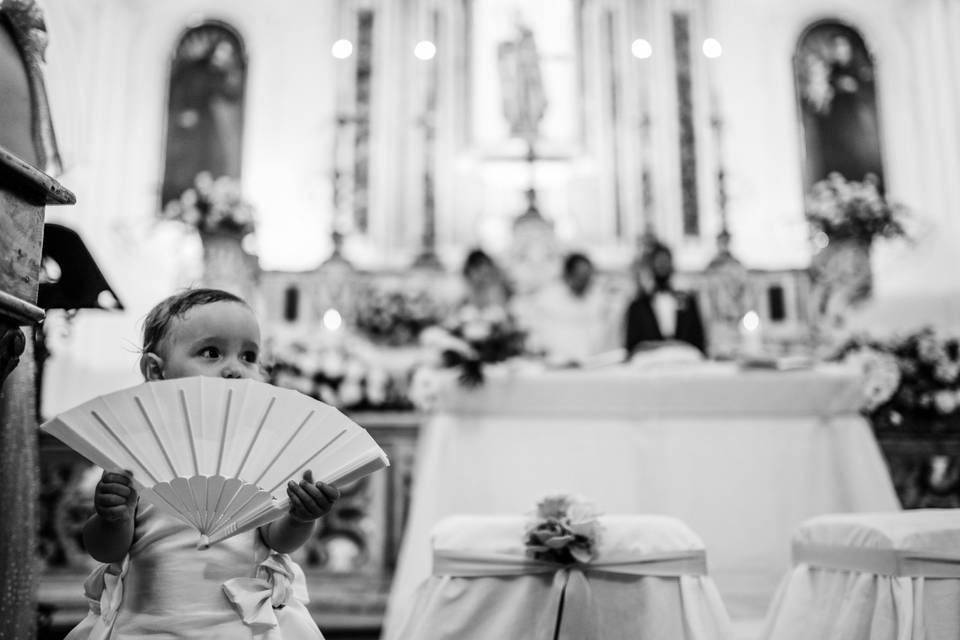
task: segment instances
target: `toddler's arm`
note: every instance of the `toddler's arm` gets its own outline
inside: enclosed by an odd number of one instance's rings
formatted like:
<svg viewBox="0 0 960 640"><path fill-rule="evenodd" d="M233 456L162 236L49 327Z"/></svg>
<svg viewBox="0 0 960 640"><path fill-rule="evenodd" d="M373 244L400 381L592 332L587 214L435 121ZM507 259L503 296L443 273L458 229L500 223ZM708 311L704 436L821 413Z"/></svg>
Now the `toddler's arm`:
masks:
<svg viewBox="0 0 960 640"><path fill-rule="evenodd" d="M133 541L135 513L138 495L131 482L129 472L123 474L104 471L95 491L94 502L96 514L90 517L83 528L83 542L88 552L95 559L104 563L120 562L129 551Z"/></svg>
<svg viewBox="0 0 960 640"><path fill-rule="evenodd" d="M312 471L306 470L299 484L291 480L288 484L287 493L290 499L290 511L286 516L258 529L264 541L273 550L282 553L292 552L304 544L313 533L316 520L329 512L341 493L337 488L322 482L313 483Z"/></svg>

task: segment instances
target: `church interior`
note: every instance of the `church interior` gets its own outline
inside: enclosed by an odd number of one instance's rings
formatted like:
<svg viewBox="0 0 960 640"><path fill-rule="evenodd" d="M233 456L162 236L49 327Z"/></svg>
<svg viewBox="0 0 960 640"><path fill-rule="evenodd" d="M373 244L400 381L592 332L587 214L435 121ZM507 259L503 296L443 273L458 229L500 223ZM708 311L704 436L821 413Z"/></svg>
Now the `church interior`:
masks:
<svg viewBox="0 0 960 640"><path fill-rule="evenodd" d="M0 298L0 556L4 561L0 638L61 638L90 614L83 581L99 564L85 551L84 534L102 469L39 426L89 399L141 384L145 318L157 302L192 287L218 288L244 299L259 323L264 380L334 407L366 430L389 459L389 467L339 486L340 496L292 558L304 572L309 614L328 640L477 638L671 638L750 640L881 637L878 619L905 638L957 637L960 617L941 607L960 587L960 451L960 279L953 277L960 238L960 117L960 2L948 0L324 0L1 0L0 10ZM565 517L583 507L600 532L575 521L559 561L554 539L537 548L531 519L559 494ZM533 562L486 574L462 558L509 548ZM603 560L650 543L656 553L605 572ZM881 547L897 556L884 571L869 568ZM873 592L855 580L877 574Z"/></svg>

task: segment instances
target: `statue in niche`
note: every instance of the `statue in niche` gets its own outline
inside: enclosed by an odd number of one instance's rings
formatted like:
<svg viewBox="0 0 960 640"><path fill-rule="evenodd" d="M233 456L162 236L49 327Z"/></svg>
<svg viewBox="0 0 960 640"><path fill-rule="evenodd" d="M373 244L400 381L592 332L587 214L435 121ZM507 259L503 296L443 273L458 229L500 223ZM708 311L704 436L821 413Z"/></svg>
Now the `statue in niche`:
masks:
<svg viewBox="0 0 960 640"><path fill-rule="evenodd" d="M832 172L838 172L849 180L861 181L870 172L878 177L882 192L883 176L873 65L862 39L855 30L834 22L815 25L803 37L797 50L796 71L802 118L806 162L805 188L809 191L813 184L825 178Z"/></svg>
<svg viewBox="0 0 960 640"><path fill-rule="evenodd" d="M514 39L501 42L498 46L498 68L501 84L503 112L510 128L511 136L527 141L532 155L533 144L538 139L540 124L548 105L540 67L540 60L533 31L519 20L516 23L516 35Z"/></svg>
<svg viewBox="0 0 960 640"><path fill-rule="evenodd" d="M246 67L240 38L224 25L210 23L191 29L182 37L171 69L165 173L162 196L164 204L177 197L193 184L195 177L202 172L209 172L215 179L225 175L239 180L240 174L243 119L243 101Z"/></svg>

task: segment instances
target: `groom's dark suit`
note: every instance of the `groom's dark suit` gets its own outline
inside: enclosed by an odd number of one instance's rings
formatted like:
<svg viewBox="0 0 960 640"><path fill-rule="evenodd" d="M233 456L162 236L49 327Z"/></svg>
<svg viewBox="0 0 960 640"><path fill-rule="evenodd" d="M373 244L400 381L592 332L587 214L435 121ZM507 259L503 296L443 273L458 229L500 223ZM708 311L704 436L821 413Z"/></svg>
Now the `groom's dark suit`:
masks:
<svg viewBox="0 0 960 640"><path fill-rule="evenodd" d="M639 343L647 341L678 340L689 343L706 354L705 335L696 297L693 293L678 291L668 291L676 299L676 319L674 335L663 335L653 305L652 295L642 290L628 307L626 315L626 348L631 354Z"/></svg>

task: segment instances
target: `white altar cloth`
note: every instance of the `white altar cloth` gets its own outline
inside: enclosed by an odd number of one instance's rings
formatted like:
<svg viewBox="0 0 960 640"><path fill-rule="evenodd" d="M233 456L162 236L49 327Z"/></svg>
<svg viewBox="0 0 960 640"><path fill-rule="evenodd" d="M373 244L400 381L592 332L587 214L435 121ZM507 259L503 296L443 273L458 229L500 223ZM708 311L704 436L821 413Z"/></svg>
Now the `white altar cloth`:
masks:
<svg viewBox="0 0 960 640"><path fill-rule="evenodd" d="M430 530L444 517L459 514L524 514L532 511L538 499L548 494L571 493L592 501L605 513L670 515L687 523L706 543L710 571L732 617L762 617L782 575L790 566L790 542L793 531L805 520L821 513L896 510L900 508L881 453L866 421L856 412L862 397L858 373L836 365L796 371L741 371L731 364L704 363L650 370L623 368L590 371L490 372L485 386L474 390L458 389L452 381L420 435L411 507L387 609L385 631L402 618L418 585L431 574Z"/></svg>

